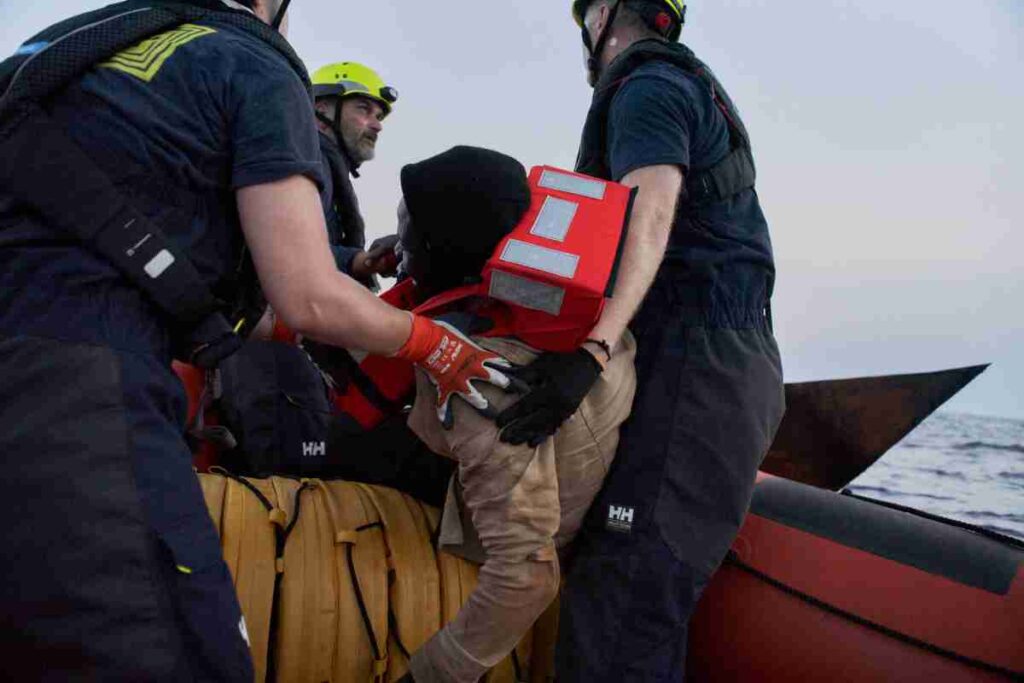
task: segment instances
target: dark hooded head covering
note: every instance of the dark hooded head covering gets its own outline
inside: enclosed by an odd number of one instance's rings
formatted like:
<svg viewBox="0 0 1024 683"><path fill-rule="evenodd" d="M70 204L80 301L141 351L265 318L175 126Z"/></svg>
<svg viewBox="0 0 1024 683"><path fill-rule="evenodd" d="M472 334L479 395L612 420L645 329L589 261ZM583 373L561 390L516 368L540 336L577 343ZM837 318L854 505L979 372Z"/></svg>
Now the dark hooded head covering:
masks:
<svg viewBox="0 0 1024 683"><path fill-rule="evenodd" d="M436 292L463 284L468 279L478 276L499 242L517 225L530 206L530 192L525 169L516 159L494 151L475 147L459 146L423 161L405 166L401 172L401 184L410 222L408 239L403 238L403 247L420 262L418 284Z"/></svg>

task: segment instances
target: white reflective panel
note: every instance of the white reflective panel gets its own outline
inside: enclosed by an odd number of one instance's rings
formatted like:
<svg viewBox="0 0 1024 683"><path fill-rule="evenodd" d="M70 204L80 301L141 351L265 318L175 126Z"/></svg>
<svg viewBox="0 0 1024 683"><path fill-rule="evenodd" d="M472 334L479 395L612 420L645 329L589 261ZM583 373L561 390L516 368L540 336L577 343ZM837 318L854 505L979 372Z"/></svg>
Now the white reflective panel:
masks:
<svg viewBox="0 0 1024 683"><path fill-rule="evenodd" d="M542 174L538 185L542 188L557 190L599 200L604 198L607 183L597 180L545 170Z"/></svg>
<svg viewBox="0 0 1024 683"><path fill-rule="evenodd" d="M577 211L579 204L554 197L547 197L537 218L530 231L534 235L560 242L564 241Z"/></svg>
<svg viewBox="0 0 1024 683"><path fill-rule="evenodd" d="M575 275L579 260L577 255L535 245L517 240L510 240L503 251L500 260L571 279Z"/></svg>
<svg viewBox="0 0 1024 683"><path fill-rule="evenodd" d="M144 266L144 270L151 279L158 279L175 261L175 256L165 249L160 251Z"/></svg>
<svg viewBox="0 0 1024 683"><path fill-rule="evenodd" d="M492 298L515 304L526 308L542 311L556 316L560 314L565 294L565 290L559 287L531 280L498 270L492 271L489 294Z"/></svg>

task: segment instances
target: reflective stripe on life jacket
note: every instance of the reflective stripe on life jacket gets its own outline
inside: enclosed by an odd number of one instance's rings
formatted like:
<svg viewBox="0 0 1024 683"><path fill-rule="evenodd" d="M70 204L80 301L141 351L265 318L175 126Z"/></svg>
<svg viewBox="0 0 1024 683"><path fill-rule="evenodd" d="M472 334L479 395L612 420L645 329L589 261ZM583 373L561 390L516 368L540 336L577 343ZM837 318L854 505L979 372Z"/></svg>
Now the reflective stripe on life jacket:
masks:
<svg viewBox="0 0 1024 683"><path fill-rule="evenodd" d="M482 270L482 283L450 290L427 301L414 309L416 313L435 317L470 297L483 297L506 305L491 308L492 329L482 336L511 336L543 351L572 351L584 341L600 317L606 298L611 296L624 243L634 191L623 185L547 166L534 167L529 176L532 198L530 208L516 227L499 245Z"/></svg>
<svg viewBox="0 0 1024 683"><path fill-rule="evenodd" d="M628 187L551 167L534 167L528 177L532 196L530 208L513 231L502 241L484 267L480 283L450 290L421 303L417 303L414 283L409 279L382 295L382 299L397 307L434 318L471 307L474 315L488 319L489 329L478 336L493 337L514 337L542 351L569 351L578 347L592 330L613 290L634 194ZM335 405L368 429L401 407L402 399L409 399L414 388L413 366L397 359L368 355L353 370L348 388L335 399Z"/></svg>

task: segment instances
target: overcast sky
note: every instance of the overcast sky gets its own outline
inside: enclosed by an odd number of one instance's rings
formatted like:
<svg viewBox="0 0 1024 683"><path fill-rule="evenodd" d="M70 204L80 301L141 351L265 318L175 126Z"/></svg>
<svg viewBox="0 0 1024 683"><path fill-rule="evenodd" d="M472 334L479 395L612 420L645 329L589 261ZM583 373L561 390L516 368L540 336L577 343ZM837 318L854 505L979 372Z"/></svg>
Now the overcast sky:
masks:
<svg viewBox="0 0 1024 683"><path fill-rule="evenodd" d="M750 129L759 171L758 190L772 229L779 276L773 307L788 381L932 370L989 361L995 365L948 405L953 410L1024 418L1024 18L1021 0L898 0L719 0L691 3L683 40L713 67L737 103ZM571 167L590 94L583 77L579 31L568 15L569 0L451 0L433 3L408 0L293 0L290 39L311 70L329 61L358 60L376 68L402 95L378 145L378 159L366 166L357 186L372 237L393 231L399 167L460 143L490 146L518 157L527 166L546 163ZM62 17L105 4L83 0L0 0L0 54L10 54L25 37Z"/></svg>

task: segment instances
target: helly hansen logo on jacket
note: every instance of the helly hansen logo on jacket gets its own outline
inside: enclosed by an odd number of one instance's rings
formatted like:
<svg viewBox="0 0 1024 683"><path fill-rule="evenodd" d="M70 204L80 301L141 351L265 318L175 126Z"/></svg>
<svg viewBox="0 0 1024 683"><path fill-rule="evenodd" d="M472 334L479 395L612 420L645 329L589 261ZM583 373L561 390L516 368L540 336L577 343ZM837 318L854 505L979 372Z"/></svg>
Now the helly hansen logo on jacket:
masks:
<svg viewBox="0 0 1024 683"><path fill-rule="evenodd" d="M634 507L623 507L611 505L609 508L606 524L607 529L627 533L631 531L634 519Z"/></svg>
<svg viewBox="0 0 1024 683"><path fill-rule="evenodd" d="M321 457L326 455L326 443L322 441L318 442L304 442L302 445L303 457Z"/></svg>

